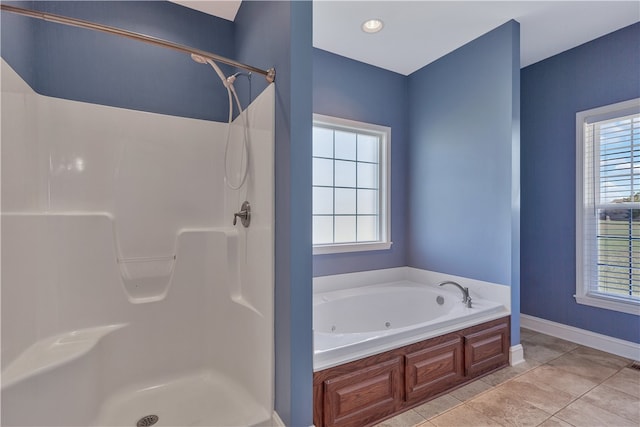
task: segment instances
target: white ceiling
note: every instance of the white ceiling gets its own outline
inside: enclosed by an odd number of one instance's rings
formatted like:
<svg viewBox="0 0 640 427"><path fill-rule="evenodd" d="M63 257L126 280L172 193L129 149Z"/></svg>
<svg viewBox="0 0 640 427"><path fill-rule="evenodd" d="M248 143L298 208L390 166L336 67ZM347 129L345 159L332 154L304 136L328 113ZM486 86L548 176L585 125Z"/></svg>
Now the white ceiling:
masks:
<svg viewBox="0 0 640 427"><path fill-rule="evenodd" d="M511 19L521 23L521 67L526 66L616 30L640 21L640 2L636 0L614 1L588 1L583 0L563 1L456 1L391 1L363 0L355 1L315 0L313 4L313 45L318 48L406 75L417 70ZM176 2L232 21L242 0L191 1L174 1ZM375 34L366 34L359 28L364 21L372 18L382 19L384 23L383 31Z"/></svg>
<svg viewBox="0 0 640 427"><path fill-rule="evenodd" d="M215 16L231 21L234 21L238 10L241 4L241 0L214 0L216 1L208 0L169 0L175 3Z"/></svg>
<svg viewBox="0 0 640 427"><path fill-rule="evenodd" d="M635 1L383 1L315 1L313 9L313 46L406 75L417 70L511 19L518 21L521 25L521 67L526 66L633 23L640 20L640 2ZM360 28L361 23L370 18L383 19L384 29L376 34L365 34Z"/></svg>

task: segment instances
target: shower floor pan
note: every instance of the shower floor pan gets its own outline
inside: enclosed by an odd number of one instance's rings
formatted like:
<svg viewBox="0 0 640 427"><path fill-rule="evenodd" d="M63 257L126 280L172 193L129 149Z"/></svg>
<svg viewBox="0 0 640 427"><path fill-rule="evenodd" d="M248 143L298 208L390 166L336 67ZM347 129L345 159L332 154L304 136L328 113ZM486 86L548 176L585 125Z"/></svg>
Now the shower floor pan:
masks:
<svg viewBox="0 0 640 427"><path fill-rule="evenodd" d="M260 406L250 394L230 380L214 371L204 371L193 375L187 376L158 384L127 388L105 400L97 419L93 422L93 426L122 426L151 425L159 427L176 426L249 426L254 427L271 425L271 415L265 408ZM157 422L150 424L144 417L157 415Z"/></svg>

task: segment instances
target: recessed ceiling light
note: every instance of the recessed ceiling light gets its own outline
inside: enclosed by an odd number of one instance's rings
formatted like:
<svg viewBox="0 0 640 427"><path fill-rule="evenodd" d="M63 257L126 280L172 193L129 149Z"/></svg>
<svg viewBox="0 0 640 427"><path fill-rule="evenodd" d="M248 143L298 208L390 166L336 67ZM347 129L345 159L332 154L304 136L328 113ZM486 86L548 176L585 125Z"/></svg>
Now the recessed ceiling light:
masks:
<svg viewBox="0 0 640 427"><path fill-rule="evenodd" d="M371 19L364 22L361 27L364 32L371 33L375 33L380 31L383 27L383 23L381 20L377 19Z"/></svg>

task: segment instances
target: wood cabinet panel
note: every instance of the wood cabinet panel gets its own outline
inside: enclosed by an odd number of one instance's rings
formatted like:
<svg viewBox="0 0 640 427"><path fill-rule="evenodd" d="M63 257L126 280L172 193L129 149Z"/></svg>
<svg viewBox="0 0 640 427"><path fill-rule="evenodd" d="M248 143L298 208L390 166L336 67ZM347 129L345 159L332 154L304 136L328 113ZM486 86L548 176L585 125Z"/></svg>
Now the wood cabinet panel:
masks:
<svg viewBox="0 0 640 427"><path fill-rule="evenodd" d="M332 378L324 381L324 422L326 426L352 427L365 425L370 422L394 413L401 407L403 399L402 386L402 357L396 358L357 370L350 373Z"/></svg>
<svg viewBox="0 0 640 427"><path fill-rule="evenodd" d="M419 401L443 392L452 387L465 381L464 374L463 341L458 334L448 334L445 342L433 345L428 342L424 343L426 348L408 353L405 358L405 383L406 401L411 402Z"/></svg>
<svg viewBox="0 0 640 427"><path fill-rule="evenodd" d="M509 322L502 319L498 322L494 322L490 325L485 325L485 329L481 329L477 331L465 334L464 338L465 342L465 375L469 377L473 377L494 369L508 363L510 340Z"/></svg>

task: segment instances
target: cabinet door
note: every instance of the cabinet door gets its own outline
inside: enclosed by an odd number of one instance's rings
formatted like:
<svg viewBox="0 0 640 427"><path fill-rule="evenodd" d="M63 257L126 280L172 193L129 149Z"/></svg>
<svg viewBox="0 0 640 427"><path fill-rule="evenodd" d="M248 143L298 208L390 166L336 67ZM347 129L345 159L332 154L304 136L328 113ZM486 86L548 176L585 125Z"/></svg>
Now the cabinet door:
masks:
<svg viewBox="0 0 640 427"><path fill-rule="evenodd" d="M501 319L485 329L465 335L465 368L467 377L473 377L492 370L508 363L509 341L510 337L508 320Z"/></svg>
<svg viewBox="0 0 640 427"><path fill-rule="evenodd" d="M441 393L450 388L465 381L464 375L463 342L462 338L455 334L448 336L446 341L428 345L426 348L407 353L405 361L405 372L406 400L410 403L416 402Z"/></svg>
<svg viewBox="0 0 640 427"><path fill-rule="evenodd" d="M396 358L358 369L352 372L329 379L324 381L324 426L359 427L372 423L395 412L401 407L403 399L402 392L402 357Z"/></svg>

